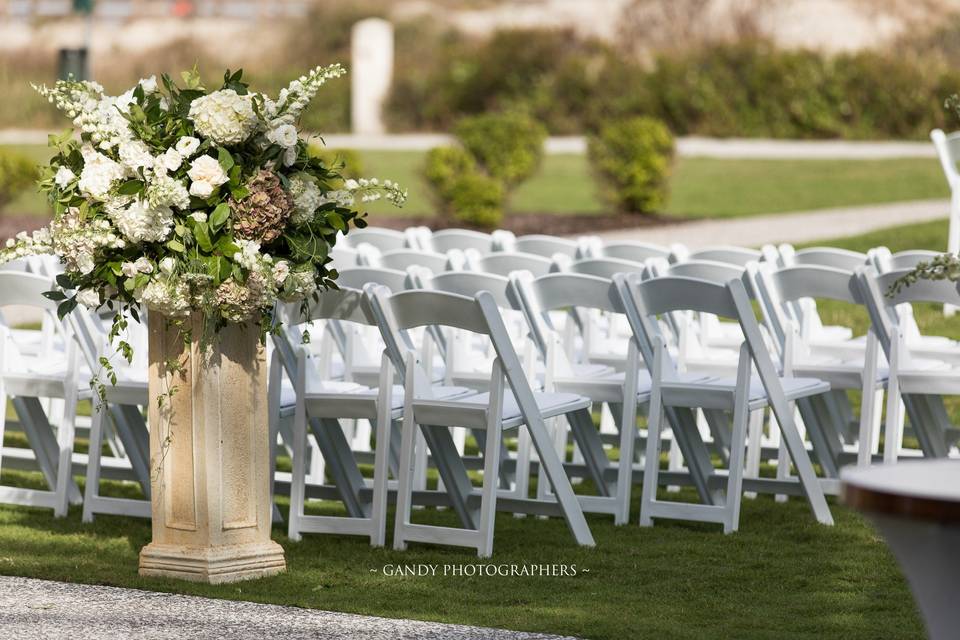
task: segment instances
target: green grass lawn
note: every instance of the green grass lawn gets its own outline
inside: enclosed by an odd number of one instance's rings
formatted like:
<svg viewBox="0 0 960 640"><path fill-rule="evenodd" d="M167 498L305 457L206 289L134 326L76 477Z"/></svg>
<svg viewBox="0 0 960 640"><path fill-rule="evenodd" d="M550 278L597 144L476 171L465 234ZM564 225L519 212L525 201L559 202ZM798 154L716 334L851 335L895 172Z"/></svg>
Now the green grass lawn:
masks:
<svg viewBox="0 0 960 640"><path fill-rule="evenodd" d="M929 198L948 197L948 189L936 159L852 160L730 160L699 158L684 158L677 161L671 186L672 192L666 213L678 217L731 217ZM562 154L547 156L539 173L517 190L509 207L513 213L601 214L609 210L598 198L585 155ZM371 215L428 215L433 212L428 191L419 176L424 154L417 152L383 152L361 152L364 174L393 179L408 187L410 197L407 206L401 211L379 202L371 207ZM43 215L47 204L38 194L27 193L7 207L7 211ZM13 147L40 162L47 160L47 147L33 145Z"/></svg>
<svg viewBox="0 0 960 640"><path fill-rule="evenodd" d="M47 510L0 506L0 574L122 586L392 617L482 625L602 639L641 638L922 638L922 627L905 582L883 541L861 517L832 500L836 527L818 526L801 499L779 504L767 495L743 503L740 532L725 537L716 526L667 522L648 528L637 527L639 487L635 488L631 524L615 528L608 517L588 516L598 547L589 550L574 546L561 520L515 519L503 513L497 516L494 558L481 562L499 564L562 563L577 565L578 576L559 578L482 577L386 577L380 570L386 565L426 563L439 565L475 563L477 559L470 551L413 544L407 552L370 548L362 538L306 535L301 543L290 542L278 526L273 535L286 549L289 571L276 577L234 585L212 586L137 577L137 553L150 537L149 523L132 518L100 517L93 525L83 525L75 507L65 519L55 520ZM860 250L883 244L894 250L942 246L946 222L933 222L820 243ZM924 306L916 311L923 328L960 338L960 323ZM825 322L851 323L863 332L866 320L837 305L820 304ZM416 513L416 521L455 525L451 512L428 509ZM5 470L2 481L36 486L37 476ZM109 483L113 493L131 494L130 488ZM336 506L323 506L318 512L339 513ZM8 433L8 445L16 442L15 434ZM679 496L693 499L687 489Z"/></svg>

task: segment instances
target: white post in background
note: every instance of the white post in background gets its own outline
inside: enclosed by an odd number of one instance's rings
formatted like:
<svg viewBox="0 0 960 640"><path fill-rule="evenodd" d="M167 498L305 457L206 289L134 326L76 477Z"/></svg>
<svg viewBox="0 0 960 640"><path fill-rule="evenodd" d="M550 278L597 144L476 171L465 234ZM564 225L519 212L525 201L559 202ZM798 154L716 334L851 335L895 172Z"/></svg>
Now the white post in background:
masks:
<svg viewBox="0 0 960 640"><path fill-rule="evenodd" d="M359 134L382 134L386 132L382 111L392 83L394 55L394 37L392 23L379 18L368 18L357 23L352 27L351 42L351 120L353 132Z"/></svg>

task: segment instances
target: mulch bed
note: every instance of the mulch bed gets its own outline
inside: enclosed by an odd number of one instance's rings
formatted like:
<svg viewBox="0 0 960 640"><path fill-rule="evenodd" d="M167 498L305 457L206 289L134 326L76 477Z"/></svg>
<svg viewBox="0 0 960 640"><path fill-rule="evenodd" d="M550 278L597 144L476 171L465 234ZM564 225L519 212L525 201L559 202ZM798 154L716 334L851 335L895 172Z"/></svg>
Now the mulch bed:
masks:
<svg viewBox="0 0 960 640"><path fill-rule="evenodd" d="M505 216L499 228L508 230L519 236L530 234L573 235L596 233L606 231L655 227L667 224L675 224L684 220L661 215L609 214L571 214L525 213ZM400 217L394 216L370 217L371 226L401 229L413 226L426 226L433 230L452 228L473 228L461 222L426 216Z"/></svg>

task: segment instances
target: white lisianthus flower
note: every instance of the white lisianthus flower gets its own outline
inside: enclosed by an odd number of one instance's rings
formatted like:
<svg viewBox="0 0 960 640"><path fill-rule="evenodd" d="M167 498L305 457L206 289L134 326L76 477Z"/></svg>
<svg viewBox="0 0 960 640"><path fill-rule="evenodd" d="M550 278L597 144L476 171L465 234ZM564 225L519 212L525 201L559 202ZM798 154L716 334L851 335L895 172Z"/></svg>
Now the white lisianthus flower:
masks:
<svg viewBox="0 0 960 640"><path fill-rule="evenodd" d="M149 203L140 199L136 199L126 207L109 207L108 214L119 231L128 239L136 243L145 242L161 242L169 236L173 225L173 212L169 206L151 207Z"/></svg>
<svg viewBox="0 0 960 640"><path fill-rule="evenodd" d="M254 109L251 95L241 96L231 89L223 89L194 100L191 104L188 116L194 123L198 132L204 137L212 140L218 144L238 144L247 139L257 128L259 121Z"/></svg>
<svg viewBox="0 0 960 640"><path fill-rule="evenodd" d="M199 223L207 222L208 217L206 213L202 211L196 211L198 212L191 213L189 217Z"/></svg>
<svg viewBox="0 0 960 640"><path fill-rule="evenodd" d="M114 103L115 108L124 114L129 113L130 107L134 102L134 88L132 88L115 98Z"/></svg>
<svg viewBox="0 0 960 640"><path fill-rule="evenodd" d="M296 146L294 146L286 149L284 153L283 160L283 164L288 167L293 165L296 161L298 154L298 150Z"/></svg>
<svg viewBox="0 0 960 640"><path fill-rule="evenodd" d="M55 182L58 187L62 189L66 187L76 176L70 168L65 166L60 166L55 176Z"/></svg>
<svg viewBox="0 0 960 640"><path fill-rule="evenodd" d="M197 138L190 136L183 136L176 142L174 149L180 154L182 158L186 159L193 156L197 151L201 141Z"/></svg>
<svg viewBox="0 0 960 640"><path fill-rule="evenodd" d="M144 257L140 257L133 263L138 273L148 274L152 273L154 269L152 264L148 258Z"/></svg>
<svg viewBox="0 0 960 640"><path fill-rule="evenodd" d="M190 194L202 198L206 198L210 196L215 188L227 182L229 178L217 160L210 156L204 155L195 159L187 173L192 182L189 190Z"/></svg>
<svg viewBox="0 0 960 640"><path fill-rule="evenodd" d="M129 278L136 276L138 272L138 270L134 262L127 261L121 264L121 271L123 275Z"/></svg>
<svg viewBox="0 0 960 640"><path fill-rule="evenodd" d="M183 159L182 155L174 148L168 148L162 155L158 156L158 162L168 171L172 172L177 170L181 166Z"/></svg>
<svg viewBox="0 0 960 640"><path fill-rule="evenodd" d="M98 290L90 288L79 290L76 295L76 300L81 304L91 309L95 309L100 306L100 295Z"/></svg>
<svg viewBox="0 0 960 640"><path fill-rule="evenodd" d="M286 149L295 146L298 141L298 135L296 127L291 124L281 124L267 131L266 137L269 141Z"/></svg>
<svg viewBox="0 0 960 640"><path fill-rule="evenodd" d="M85 156L85 163L79 179L78 186L81 192L95 199L102 201L106 199L114 183L124 177L125 172L122 166L108 157L91 149Z"/></svg>
<svg viewBox="0 0 960 640"><path fill-rule="evenodd" d="M176 260L172 257L169 256L164 258L160 261L158 266L161 273L167 276L171 276L176 266Z"/></svg>

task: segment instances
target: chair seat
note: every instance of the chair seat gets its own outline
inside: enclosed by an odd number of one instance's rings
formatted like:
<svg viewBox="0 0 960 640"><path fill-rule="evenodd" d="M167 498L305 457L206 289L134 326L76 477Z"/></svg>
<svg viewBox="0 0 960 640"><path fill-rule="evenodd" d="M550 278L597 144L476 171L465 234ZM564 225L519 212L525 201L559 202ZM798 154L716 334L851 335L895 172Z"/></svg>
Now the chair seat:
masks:
<svg viewBox="0 0 960 640"><path fill-rule="evenodd" d="M838 360L831 361L794 364L793 373L797 378L813 378L820 379L829 383L832 389L853 389L858 390L863 388L863 378L864 364L862 360ZM884 386L889 378L889 370L885 367L878 367L875 382L875 388Z"/></svg>
<svg viewBox="0 0 960 640"><path fill-rule="evenodd" d="M697 382L678 380L665 381L663 385L664 404L671 406L712 409L733 410L736 387L736 378L708 378ZM787 401L824 393L830 390L829 383L813 378L779 378ZM767 394L758 376L754 375L751 379L749 394L749 410L753 410L766 407L768 403Z"/></svg>
<svg viewBox="0 0 960 640"><path fill-rule="evenodd" d="M377 418L377 402L380 390L349 383L341 383L326 382L323 390L308 390L305 396L308 415L315 418L359 418L372 420ZM432 390L433 397L439 399L455 398L475 394L472 390L464 387L435 385ZM404 404L404 386L394 385L391 395L391 411L395 419L401 415ZM290 400L291 404L295 401L295 397ZM280 400L283 404L283 393Z"/></svg>
<svg viewBox="0 0 960 640"><path fill-rule="evenodd" d="M462 398L446 400L436 398L415 400L413 405L417 424L456 426L480 429L487 427L487 413L490 401L490 393L481 393ZM591 399L572 393L554 393L534 392L533 395L541 416L545 419L590 407ZM503 429L515 428L525 423L518 404L512 393L507 389L504 394L501 416L501 425Z"/></svg>
<svg viewBox="0 0 960 640"><path fill-rule="evenodd" d="M955 395L960 393L960 368L952 368L945 366L941 367L898 369L897 377L902 393ZM910 365L916 365L917 361L913 361Z"/></svg>
<svg viewBox="0 0 960 640"><path fill-rule="evenodd" d="M67 378L64 374L45 374L30 372L9 372L2 374L6 392L10 396L45 398L64 398L66 394ZM88 385L79 383L77 392L80 399L87 399L92 396L92 392ZM88 380L90 376L80 379Z"/></svg>

